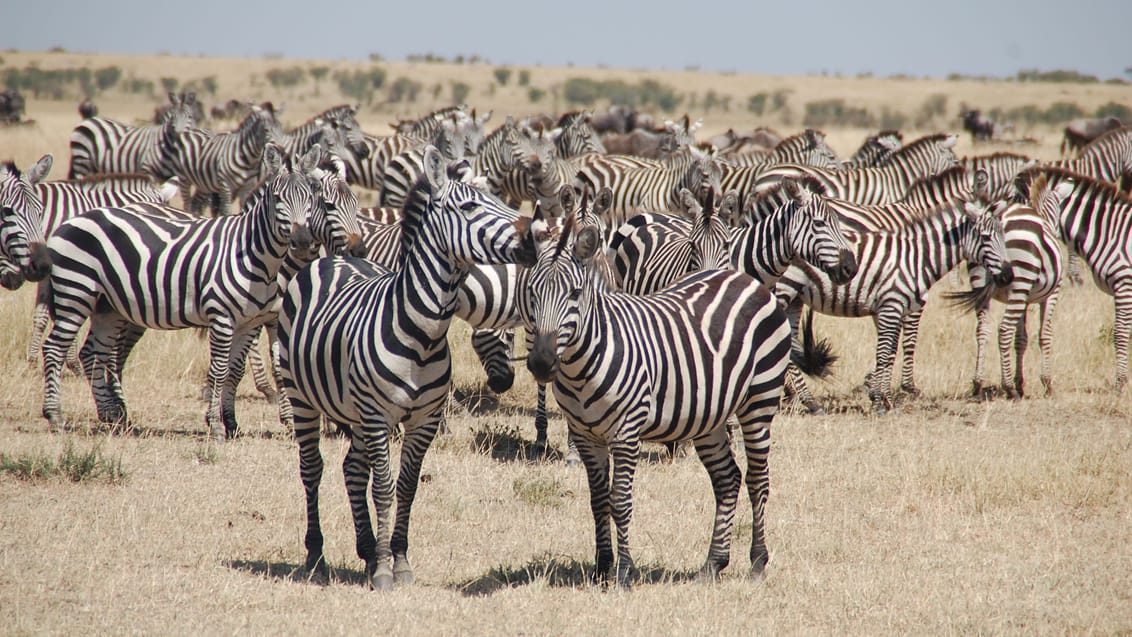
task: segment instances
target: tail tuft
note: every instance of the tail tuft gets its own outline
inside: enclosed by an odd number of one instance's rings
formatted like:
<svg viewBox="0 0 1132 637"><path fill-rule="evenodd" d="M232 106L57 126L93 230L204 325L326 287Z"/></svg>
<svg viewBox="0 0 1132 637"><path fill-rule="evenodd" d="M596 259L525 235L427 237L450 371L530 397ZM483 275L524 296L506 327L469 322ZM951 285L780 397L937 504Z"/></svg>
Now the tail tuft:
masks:
<svg viewBox="0 0 1132 637"><path fill-rule="evenodd" d="M813 331L813 309L808 307L799 327L802 341L802 352L792 351L791 358L793 363L806 375L819 378L826 378L832 375L832 365L839 359L833 352L831 343L826 338L815 342Z"/></svg>

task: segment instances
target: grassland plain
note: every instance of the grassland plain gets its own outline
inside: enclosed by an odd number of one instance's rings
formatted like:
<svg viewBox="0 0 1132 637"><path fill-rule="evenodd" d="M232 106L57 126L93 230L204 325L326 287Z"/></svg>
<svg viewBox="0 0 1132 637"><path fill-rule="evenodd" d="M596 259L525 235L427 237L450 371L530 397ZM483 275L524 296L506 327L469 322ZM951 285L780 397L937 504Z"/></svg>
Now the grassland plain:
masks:
<svg viewBox="0 0 1132 637"><path fill-rule="evenodd" d="M72 375L62 385L68 432L50 434L40 416L40 371L23 360L34 294L29 288L0 295L0 449L5 459L59 458L71 448L120 462L125 479L71 481L59 475L29 481L0 471L0 625L4 634L122 633L593 634L1111 634L1132 631L1132 438L1129 397L1112 395L1111 300L1090 285L1065 291L1056 316L1054 397L1040 396L1036 339L1025 362L1033 398L985 403L966 400L973 361L974 320L933 299L924 317L917 370L923 397L906 399L886 418L871 417L859 386L872 361L875 336L870 321L819 317L817 326L842 355L835 377L814 387L832 414L816 418L787 411L775 420L767 526L771 560L766 581L756 586L744 581L750 524L745 494L741 496L732 566L716 586L689 582L705 555L712 514L711 487L697 459L661 460L653 447L637 475L632 539L643 581L630 592L590 587L593 543L585 475L556 461L530 460L520 440L531 440L534 385L522 371L513 390L497 398L482 394L482 373L467 346L467 327L454 325L456 389L462 400L449 409L450 432L429 451L413 516L410 550L419 584L381 596L364 587L341 476L342 439L324 439L323 526L335 578L325 587L300 580L304 516L295 445L277 422L274 408L245 383L238 404L244 435L225 446L208 443L198 391L207 367L207 347L191 332L149 333L126 368L124 381L134 426L123 434L98 427L88 387ZM694 73L647 73L676 85L747 87L779 82L804 95L867 99L876 104L918 104L926 94L956 89L953 101L1105 101L1128 98L1127 87L829 78L766 78ZM4 53L5 63L118 64L140 75L219 76L220 96L235 95L244 77L292 61ZM31 100L28 111L38 125L0 131L0 155L25 163L50 150L65 164L67 135L77 119L72 101ZM386 63L393 73L436 73L437 83L459 77L478 87L488 81L491 67ZM100 102L104 115L146 117L155 102L118 95ZM323 84L322 96L283 94L295 121L338 100ZM603 69L532 69L532 79L581 75L634 78L641 73ZM866 131L829 130L835 149L847 155ZM498 113L531 111L473 92L468 101ZM566 431L552 404L551 443L563 451ZM391 113L363 111L362 125L378 133ZM704 127L752 126L754 121L735 112ZM1051 129L1034 154L1052 158L1058 142ZM997 378L996 356L990 356L990 380Z"/></svg>

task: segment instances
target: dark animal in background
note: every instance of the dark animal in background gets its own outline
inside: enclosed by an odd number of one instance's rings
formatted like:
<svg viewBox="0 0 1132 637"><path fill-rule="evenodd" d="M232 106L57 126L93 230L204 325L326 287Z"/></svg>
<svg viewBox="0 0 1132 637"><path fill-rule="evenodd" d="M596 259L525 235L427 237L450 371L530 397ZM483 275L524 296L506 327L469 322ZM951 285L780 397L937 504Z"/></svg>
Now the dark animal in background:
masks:
<svg viewBox="0 0 1132 637"><path fill-rule="evenodd" d="M15 89L10 88L0 91L0 124L14 124L19 123L24 113L25 105L25 98Z"/></svg>
<svg viewBox="0 0 1132 637"><path fill-rule="evenodd" d="M89 99L85 99L79 104L78 109L80 116L84 119L94 117L98 115L98 107Z"/></svg>
<svg viewBox="0 0 1132 637"><path fill-rule="evenodd" d="M963 109L960 115L965 130L971 133L973 142L977 143L982 141L987 142L992 141L995 135L995 123L989 118L983 115L979 109Z"/></svg>
<svg viewBox="0 0 1132 637"><path fill-rule="evenodd" d="M1096 138L1111 130L1125 126L1118 117L1110 116L1102 118L1090 118L1073 120L1068 123L1064 129L1062 145L1060 150L1063 157L1075 154Z"/></svg>
<svg viewBox="0 0 1132 637"><path fill-rule="evenodd" d="M163 124L168 116L173 107L172 103L168 103L155 107L154 112L153 123L158 124ZM192 104L194 120L198 125L205 121L205 117L204 108L202 102L198 100L194 100Z"/></svg>

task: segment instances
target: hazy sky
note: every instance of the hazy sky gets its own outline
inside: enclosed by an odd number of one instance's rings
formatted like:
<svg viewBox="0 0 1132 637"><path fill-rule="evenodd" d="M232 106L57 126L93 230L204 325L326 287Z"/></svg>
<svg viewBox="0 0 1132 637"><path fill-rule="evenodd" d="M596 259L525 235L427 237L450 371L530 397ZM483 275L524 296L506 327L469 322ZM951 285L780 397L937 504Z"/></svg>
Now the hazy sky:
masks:
<svg viewBox="0 0 1132 637"><path fill-rule="evenodd" d="M293 58L366 59L372 51L392 60L429 52L446 57L476 54L495 63L518 65L566 65L661 69L699 68L773 74L860 73L944 76L952 72L974 75L1009 76L1024 68L1079 70L1105 78L1126 76L1124 70L1132 65L1132 0L1019 1L977 0L817 0L773 3L657 0L641 2L574 0L511 2L484 0L457 3L408 0L381 2L286 0L255 2L208 0L0 0L0 47L33 50L61 46L70 51L196 54L257 57L271 52Z"/></svg>

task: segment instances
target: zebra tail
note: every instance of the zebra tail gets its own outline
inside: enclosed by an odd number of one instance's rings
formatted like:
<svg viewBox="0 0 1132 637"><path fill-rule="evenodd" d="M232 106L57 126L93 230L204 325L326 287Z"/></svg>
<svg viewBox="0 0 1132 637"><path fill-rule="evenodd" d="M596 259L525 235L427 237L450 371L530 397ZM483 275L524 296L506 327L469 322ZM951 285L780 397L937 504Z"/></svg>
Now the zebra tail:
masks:
<svg viewBox="0 0 1132 637"><path fill-rule="evenodd" d="M954 292L948 292L943 295L943 298L948 301L951 306L956 308L965 313L972 313L989 306L989 303L996 289L993 284L989 284L983 286L974 288L970 290Z"/></svg>
<svg viewBox="0 0 1132 637"><path fill-rule="evenodd" d="M838 356L832 353L832 344L824 338L816 342L813 331L813 309L808 306L800 325L800 330L802 341L802 352L791 351L791 361L806 375L819 378L826 378L832 375L832 365L838 360Z"/></svg>

